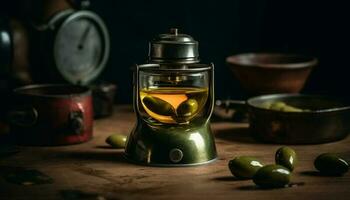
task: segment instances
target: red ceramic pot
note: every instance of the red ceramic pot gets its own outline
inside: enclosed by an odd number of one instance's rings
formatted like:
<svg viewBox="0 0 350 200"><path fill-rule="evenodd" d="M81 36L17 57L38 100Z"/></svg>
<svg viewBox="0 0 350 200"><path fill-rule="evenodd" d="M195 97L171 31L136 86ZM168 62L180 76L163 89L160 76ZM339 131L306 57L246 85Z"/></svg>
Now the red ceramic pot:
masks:
<svg viewBox="0 0 350 200"><path fill-rule="evenodd" d="M13 105L9 115L11 123L11 135L13 133L18 144L27 145L63 145L81 143L92 139L93 123L93 113L91 92L87 87L68 85L31 85L23 87L14 90Z"/></svg>

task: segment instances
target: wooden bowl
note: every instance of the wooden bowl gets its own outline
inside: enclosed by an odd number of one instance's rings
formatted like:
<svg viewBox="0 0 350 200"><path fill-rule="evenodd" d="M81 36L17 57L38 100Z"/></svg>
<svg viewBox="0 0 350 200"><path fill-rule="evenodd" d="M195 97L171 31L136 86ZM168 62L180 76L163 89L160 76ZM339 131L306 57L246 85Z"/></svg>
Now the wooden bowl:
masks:
<svg viewBox="0 0 350 200"><path fill-rule="evenodd" d="M245 54L240 54L227 57L226 61L236 77L244 88L251 94L260 94L283 93L298 93L303 88L308 77L313 67L319 62L316 58L308 56L291 54L269 53L249 53Z"/></svg>

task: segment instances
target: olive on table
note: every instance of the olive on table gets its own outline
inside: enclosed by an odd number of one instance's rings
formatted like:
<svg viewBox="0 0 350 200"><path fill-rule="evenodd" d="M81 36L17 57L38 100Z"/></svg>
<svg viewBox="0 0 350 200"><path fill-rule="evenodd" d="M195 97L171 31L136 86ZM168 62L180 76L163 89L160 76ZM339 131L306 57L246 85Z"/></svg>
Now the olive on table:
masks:
<svg viewBox="0 0 350 200"><path fill-rule="evenodd" d="M253 182L257 185L263 188L278 188L286 186L290 181L291 177L291 172L286 168L280 165L266 165L258 170L253 177Z"/></svg>
<svg viewBox="0 0 350 200"><path fill-rule="evenodd" d="M286 106L286 103L278 101L277 102L273 102L270 106L270 109L279 111L284 107Z"/></svg>
<svg viewBox="0 0 350 200"><path fill-rule="evenodd" d="M198 108L198 102L194 99L189 99L183 102L178 106L177 110L176 110L178 115L183 117L187 117L191 116L195 113L197 112Z"/></svg>
<svg viewBox="0 0 350 200"><path fill-rule="evenodd" d="M165 101L159 98L151 96L147 96L142 99L142 100L145 106L151 111L157 114L166 116L170 116L174 115L175 111L175 110L172 105Z"/></svg>
<svg viewBox="0 0 350 200"><path fill-rule="evenodd" d="M320 155L315 159L314 164L315 168L323 174L327 175L336 176L340 176L348 172L349 168L349 164L347 161L335 154L327 153L325 153Z"/></svg>
<svg viewBox="0 0 350 200"><path fill-rule="evenodd" d="M114 134L110 135L110 136L106 138L106 143L110 145L114 148L124 148L126 144L127 136L120 134Z"/></svg>
<svg viewBox="0 0 350 200"><path fill-rule="evenodd" d="M280 147L276 152L275 156L275 160L276 164L281 165L287 168L291 171L293 171L297 163L297 157L296 153L292 148L288 147Z"/></svg>
<svg viewBox="0 0 350 200"><path fill-rule="evenodd" d="M253 157L247 156L239 156L229 161L228 165L230 170L233 175L239 179L251 179L254 175L263 165L260 161Z"/></svg>

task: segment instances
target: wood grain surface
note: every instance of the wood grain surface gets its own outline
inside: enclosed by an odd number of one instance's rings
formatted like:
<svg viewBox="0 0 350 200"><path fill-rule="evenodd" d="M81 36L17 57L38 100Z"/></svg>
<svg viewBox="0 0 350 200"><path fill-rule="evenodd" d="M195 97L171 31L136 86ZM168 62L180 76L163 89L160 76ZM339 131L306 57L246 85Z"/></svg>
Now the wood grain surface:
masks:
<svg viewBox="0 0 350 200"><path fill-rule="evenodd" d="M236 180L231 174L227 166L228 161L235 156L244 155L249 155L258 157L266 164L274 162L274 153L280 145L262 144L256 142L249 135L247 124L216 122L212 124L216 140L219 158L216 162L207 165L194 167L167 168L142 166L131 164L124 159L122 150L110 149L105 142L105 138L113 133L129 134L134 125L135 119L131 106L117 106L113 116L106 119L96 120L94 126L94 139L86 143L76 145L53 147L20 147L20 152L14 155L0 158L0 174L4 175L6 171L14 167L22 167L28 169L36 169L48 175L54 179L54 183L49 184L25 186L8 183L4 178L0 176L0 199L242 199L338 199L350 199L350 173L340 177L325 177L317 175L313 167L313 160L319 154L325 152L336 152L342 154L346 159L350 159L350 138L337 142L318 145L304 145L292 146L296 151L299 157L299 164L294 173L291 187L279 189L264 190L255 187L251 180ZM72 191L74 195L64 195Z"/></svg>

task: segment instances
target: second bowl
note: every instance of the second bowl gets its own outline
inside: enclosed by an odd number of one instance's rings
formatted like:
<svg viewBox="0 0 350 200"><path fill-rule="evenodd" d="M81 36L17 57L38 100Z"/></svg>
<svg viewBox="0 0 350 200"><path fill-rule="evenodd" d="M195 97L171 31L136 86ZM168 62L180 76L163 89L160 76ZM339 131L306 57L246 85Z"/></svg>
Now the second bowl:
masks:
<svg viewBox="0 0 350 200"><path fill-rule="evenodd" d="M248 53L244 54L240 54L227 57L226 61L235 76L244 88L252 95L276 93L298 93L303 88L308 77L313 67L317 65L318 61L316 58L309 56L290 54L272 53Z"/></svg>

